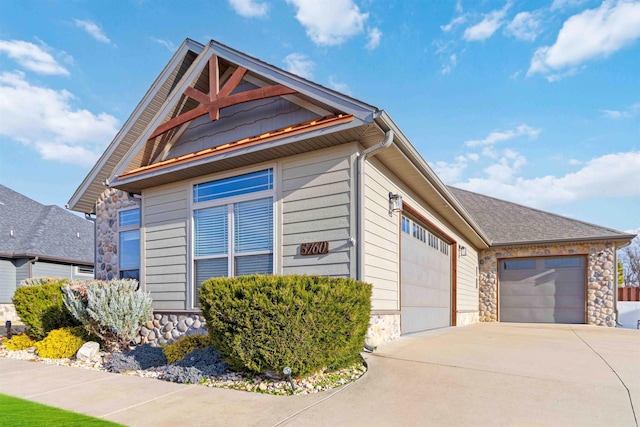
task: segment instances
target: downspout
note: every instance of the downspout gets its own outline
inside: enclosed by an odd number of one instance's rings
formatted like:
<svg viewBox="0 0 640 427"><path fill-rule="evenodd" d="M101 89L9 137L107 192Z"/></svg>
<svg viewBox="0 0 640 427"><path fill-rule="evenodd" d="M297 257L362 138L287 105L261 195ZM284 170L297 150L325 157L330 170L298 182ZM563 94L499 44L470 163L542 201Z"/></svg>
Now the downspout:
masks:
<svg viewBox="0 0 640 427"><path fill-rule="evenodd" d="M28 278L32 278L33 270L33 264L39 260L39 256L35 256L34 258L28 261Z"/></svg>
<svg viewBox="0 0 640 427"><path fill-rule="evenodd" d="M383 141L363 151L359 156L357 162L358 183L356 188L358 193L357 208L356 252L357 256L357 273L356 280L364 280L364 234L365 220L364 215L365 193L364 189L365 167L365 162L368 157L375 154L378 150L387 148L391 146L393 142L394 134L393 130L388 130L385 134Z"/></svg>
<svg viewBox="0 0 640 427"><path fill-rule="evenodd" d="M96 218L94 217L92 218L90 213L85 213L85 219L89 221L93 222L94 240L93 246L94 260L94 279L98 278L97 277L97 243L96 239L97 237L96 222Z"/></svg>

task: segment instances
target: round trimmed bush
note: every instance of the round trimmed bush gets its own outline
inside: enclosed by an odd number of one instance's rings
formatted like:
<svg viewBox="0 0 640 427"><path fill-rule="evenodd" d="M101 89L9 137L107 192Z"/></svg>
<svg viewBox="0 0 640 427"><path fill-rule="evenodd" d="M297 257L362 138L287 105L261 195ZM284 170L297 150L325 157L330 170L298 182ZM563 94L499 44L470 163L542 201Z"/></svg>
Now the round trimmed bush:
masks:
<svg viewBox="0 0 640 427"><path fill-rule="evenodd" d="M233 278L214 278L203 283L200 292L200 302L212 343L233 369L257 372L269 371L280 374L287 365L295 376L302 376L324 368L336 369L349 366L359 360L369 322L371 302L371 285L351 279L293 275L283 276L252 275Z"/></svg>

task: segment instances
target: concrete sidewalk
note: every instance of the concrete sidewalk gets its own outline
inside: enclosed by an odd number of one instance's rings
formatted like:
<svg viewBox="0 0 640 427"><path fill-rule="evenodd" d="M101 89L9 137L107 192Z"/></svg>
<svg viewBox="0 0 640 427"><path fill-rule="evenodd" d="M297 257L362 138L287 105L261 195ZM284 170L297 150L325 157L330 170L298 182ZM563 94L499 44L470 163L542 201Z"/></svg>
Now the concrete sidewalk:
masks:
<svg viewBox="0 0 640 427"><path fill-rule="evenodd" d="M366 356L370 371L357 382L339 389L314 395L282 397L211 388L195 385L181 385L151 379L0 358L0 392L134 426L291 425L361 426L462 425L595 425L636 426L640 408L640 331L577 325L477 324L468 327L450 328L401 338Z"/></svg>

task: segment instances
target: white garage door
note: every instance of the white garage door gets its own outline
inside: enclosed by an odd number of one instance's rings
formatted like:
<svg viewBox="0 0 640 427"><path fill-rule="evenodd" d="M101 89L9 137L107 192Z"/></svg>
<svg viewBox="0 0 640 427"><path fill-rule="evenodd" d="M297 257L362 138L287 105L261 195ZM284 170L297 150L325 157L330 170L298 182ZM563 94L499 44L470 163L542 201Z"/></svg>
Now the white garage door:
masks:
<svg viewBox="0 0 640 427"><path fill-rule="evenodd" d="M534 258L503 260L499 261L499 276L500 322L551 323L585 323L585 311L586 261L585 257L564 257Z"/></svg>
<svg viewBox="0 0 640 427"><path fill-rule="evenodd" d="M412 219L403 216L402 222L401 251L401 329L403 334L443 327L450 326L451 322L451 268L450 245Z"/></svg>

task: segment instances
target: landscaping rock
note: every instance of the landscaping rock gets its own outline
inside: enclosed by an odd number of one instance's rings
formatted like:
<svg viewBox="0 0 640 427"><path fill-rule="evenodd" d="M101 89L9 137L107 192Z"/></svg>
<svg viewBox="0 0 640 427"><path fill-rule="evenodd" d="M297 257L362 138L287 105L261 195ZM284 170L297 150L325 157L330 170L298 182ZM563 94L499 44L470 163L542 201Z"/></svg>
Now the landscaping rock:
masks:
<svg viewBox="0 0 640 427"><path fill-rule="evenodd" d="M94 358L98 353L100 349L100 345L96 342L90 341L84 344L78 351L76 354L76 359L82 361L88 361Z"/></svg>

